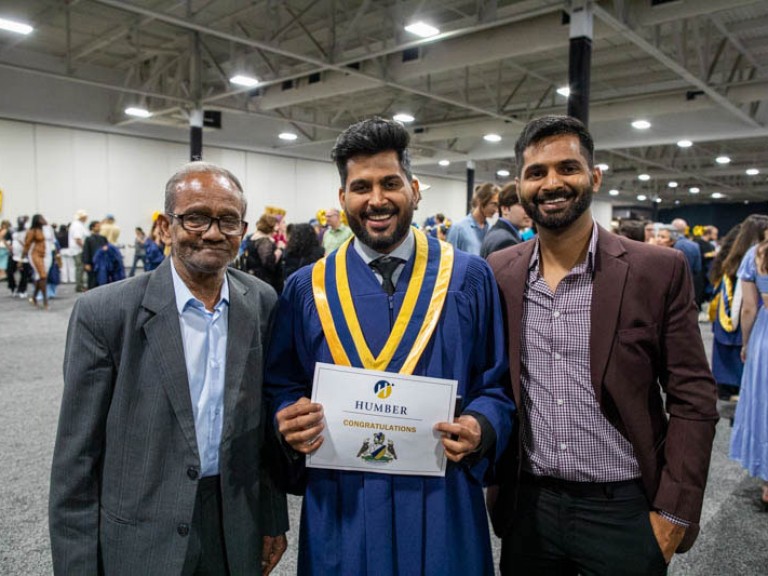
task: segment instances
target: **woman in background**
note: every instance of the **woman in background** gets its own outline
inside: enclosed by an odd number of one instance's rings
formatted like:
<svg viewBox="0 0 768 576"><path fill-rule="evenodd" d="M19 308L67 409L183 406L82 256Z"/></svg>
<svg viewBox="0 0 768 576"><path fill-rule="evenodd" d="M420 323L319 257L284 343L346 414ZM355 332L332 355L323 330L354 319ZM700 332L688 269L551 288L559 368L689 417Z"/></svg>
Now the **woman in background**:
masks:
<svg viewBox="0 0 768 576"><path fill-rule="evenodd" d="M741 312L741 326L743 341L741 356L745 363L731 441L731 457L740 462L749 473L763 480L761 500L764 509L768 512L768 308L768 233L762 242L748 251L738 271L738 277L742 284L743 302Z"/></svg>
<svg viewBox="0 0 768 576"><path fill-rule="evenodd" d="M277 245L272 238L276 231L278 222L275 216L263 213L256 224L256 231L250 238L244 253L246 271L271 285L279 294L282 290L283 284L283 277L281 260L285 246L282 242Z"/></svg>
<svg viewBox="0 0 768 576"><path fill-rule="evenodd" d="M26 235L22 254L22 258L29 258L29 263L33 271L34 291L32 296L29 300L33 305L37 306L37 299L38 293L42 293L43 297L43 308L48 310L47 278L49 269L51 262L51 255L48 249L48 243L43 228L47 223L44 217L39 214L34 214L30 228Z"/></svg>
<svg viewBox="0 0 768 576"><path fill-rule="evenodd" d="M3 220L0 226L0 281L5 280L6 278L6 272L10 259L11 247L10 249L11 225L9 221Z"/></svg>
<svg viewBox="0 0 768 576"><path fill-rule="evenodd" d="M720 252L714 261L711 273L711 279L716 295L713 301L713 341L712 370L717 384L719 399L726 400L738 395L742 378L743 364L740 353L743 344L739 318L739 313L742 297L737 272L743 259L750 248L762 240L765 231L768 227L768 215L751 215L739 226L738 233L730 232L725 238Z"/></svg>
<svg viewBox="0 0 768 576"><path fill-rule="evenodd" d="M324 251L317 238L314 228L308 222L291 225L284 257L284 276L286 279L297 270L302 267L313 263L324 256Z"/></svg>

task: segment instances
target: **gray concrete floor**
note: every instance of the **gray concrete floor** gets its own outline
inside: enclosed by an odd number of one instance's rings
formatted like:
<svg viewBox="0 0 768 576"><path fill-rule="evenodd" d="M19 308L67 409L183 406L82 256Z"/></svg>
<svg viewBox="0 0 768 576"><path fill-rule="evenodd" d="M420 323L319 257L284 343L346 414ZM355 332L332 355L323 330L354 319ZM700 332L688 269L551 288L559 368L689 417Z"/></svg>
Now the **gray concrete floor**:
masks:
<svg viewBox="0 0 768 576"><path fill-rule="evenodd" d="M0 285L0 435L0 576L34 576L51 574L51 568L47 520L47 500L50 465L62 385L61 370L66 326L75 297L71 284L63 286L48 312L36 310L28 302L10 298L4 284ZM727 457L730 432L729 422L725 417L718 426L703 513L701 535L693 551L674 559L669 573L673 576L768 575L768 514L761 511L758 502L760 481L750 477ZM290 503L293 530L289 534L289 550L274 574L282 575L295 574L296 538L301 499L292 497ZM711 347L711 335L708 324L701 324L707 349ZM498 541L494 540L494 551L498 556ZM723 406L723 416L727 415L728 406Z"/></svg>

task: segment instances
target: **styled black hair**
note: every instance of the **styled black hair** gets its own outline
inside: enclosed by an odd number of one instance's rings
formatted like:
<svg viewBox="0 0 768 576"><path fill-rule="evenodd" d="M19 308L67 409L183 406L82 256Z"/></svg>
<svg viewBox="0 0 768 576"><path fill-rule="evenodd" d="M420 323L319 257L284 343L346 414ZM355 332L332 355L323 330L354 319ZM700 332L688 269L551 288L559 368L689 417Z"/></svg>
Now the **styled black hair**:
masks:
<svg viewBox="0 0 768 576"><path fill-rule="evenodd" d="M388 151L396 151L399 163L408 180L412 180L410 157L408 149L410 135L402 124L392 120L388 120L375 116L352 125L343 132L337 139L331 154L331 158L336 164L340 177L342 188L346 186L348 173L347 163L350 158L360 155L369 156Z"/></svg>
<svg viewBox="0 0 768 576"><path fill-rule="evenodd" d="M521 175L524 162L523 157L524 151L529 147L536 144L549 137L563 135L574 135L578 137L584 155L590 168L594 168L594 142L589 132L582 122L575 118L569 116L549 115L534 119L527 123L515 144L516 165L517 177Z"/></svg>

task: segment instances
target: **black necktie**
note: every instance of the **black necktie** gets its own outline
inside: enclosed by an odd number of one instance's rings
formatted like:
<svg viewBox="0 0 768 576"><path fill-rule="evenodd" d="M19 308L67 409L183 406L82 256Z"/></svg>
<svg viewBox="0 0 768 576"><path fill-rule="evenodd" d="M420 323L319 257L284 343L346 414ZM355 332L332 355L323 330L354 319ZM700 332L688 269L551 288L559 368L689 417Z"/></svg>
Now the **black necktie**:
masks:
<svg viewBox="0 0 768 576"><path fill-rule="evenodd" d="M392 281L392 276L397 267L404 261L401 258L385 256L368 263L370 267L382 276L382 287L390 297L394 293L395 287Z"/></svg>

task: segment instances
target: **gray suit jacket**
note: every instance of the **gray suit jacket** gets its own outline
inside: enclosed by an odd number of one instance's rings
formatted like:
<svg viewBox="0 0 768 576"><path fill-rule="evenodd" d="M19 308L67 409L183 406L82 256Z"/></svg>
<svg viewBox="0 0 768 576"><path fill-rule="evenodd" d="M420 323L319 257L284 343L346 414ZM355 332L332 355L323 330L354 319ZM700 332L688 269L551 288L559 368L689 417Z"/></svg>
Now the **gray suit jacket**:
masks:
<svg viewBox="0 0 768 576"><path fill-rule="evenodd" d="M49 517L55 575L173 575L182 573L194 510L200 465L180 327L169 259L154 272L88 292L76 302L69 324L64 363L64 390L52 469ZM260 574L262 536L284 533L288 526L285 495L275 490L263 468L263 419L261 407L263 356L277 294L266 284L238 271L229 270L230 297L223 427L220 455L223 522L229 566L233 575Z"/></svg>

